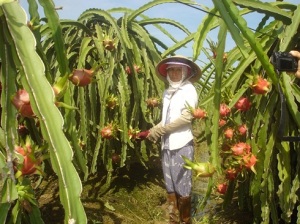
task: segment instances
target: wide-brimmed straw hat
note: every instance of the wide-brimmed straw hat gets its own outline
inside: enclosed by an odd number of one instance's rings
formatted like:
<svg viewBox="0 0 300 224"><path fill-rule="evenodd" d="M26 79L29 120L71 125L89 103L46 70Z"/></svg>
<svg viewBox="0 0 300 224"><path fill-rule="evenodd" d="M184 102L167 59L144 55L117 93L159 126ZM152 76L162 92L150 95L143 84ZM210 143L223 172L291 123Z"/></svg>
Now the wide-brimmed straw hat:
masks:
<svg viewBox="0 0 300 224"><path fill-rule="evenodd" d="M158 64L156 67L156 72L158 77L165 82L167 82L166 75L167 77L167 69L169 66L176 65L182 65L187 67L188 69L188 78L191 83L198 81L201 76L201 70L197 64L185 57L180 55L175 55L177 56L174 56L164 59L160 62Z"/></svg>

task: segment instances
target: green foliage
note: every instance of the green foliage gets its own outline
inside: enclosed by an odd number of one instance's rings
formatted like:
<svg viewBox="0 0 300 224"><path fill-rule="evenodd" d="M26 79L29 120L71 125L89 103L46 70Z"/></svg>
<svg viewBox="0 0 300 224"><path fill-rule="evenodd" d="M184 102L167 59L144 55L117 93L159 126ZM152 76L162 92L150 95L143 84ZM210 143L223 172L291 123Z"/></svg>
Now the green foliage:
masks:
<svg viewBox="0 0 300 224"><path fill-rule="evenodd" d="M13 55L12 65L19 73L20 84L27 90L30 96L30 102L34 112L39 119L44 140L48 143L52 167L56 172L60 179L61 190L60 192L61 200L64 206L66 214L66 222L71 219L81 222L86 222L86 217L81 202L79 198L81 190L80 180L72 163L72 150L61 128L63 123L62 117L54 103L54 98L53 91L49 83L45 78L44 73L44 66L39 56L35 51L35 40L32 34L26 24L27 23L25 15L18 3L14 2L2 6L3 13L5 18L15 18L13 19L7 19L7 24L9 35L5 35L6 38L11 37L9 40L14 48L7 48L11 55ZM19 144L15 138L7 139L6 143L9 147L10 154L14 152L14 145ZM10 133L16 125L6 126L5 133ZM3 70L2 80L9 81L4 78L8 76L9 71ZM18 212L20 208L14 207L13 211ZM2 42L2 46L10 44L7 42ZM5 64L7 60L6 56L2 60ZM10 173L14 173L11 166ZM51 7L48 6L48 10L51 11ZM10 116L15 117L13 112ZM52 11L55 11L53 6ZM27 58L30 54L30 59ZM56 15L49 15L53 17ZM6 101L7 105L10 103ZM11 137L16 136L12 134Z"/></svg>
<svg viewBox="0 0 300 224"><path fill-rule="evenodd" d="M202 92L200 105L211 113L212 121L206 121L207 128L206 134L211 153L212 162L220 155L215 146L215 133L219 133L220 148L224 139L222 138L224 127L213 126L215 111L210 102L216 100L220 92L222 96L221 102L226 102L230 107L233 113L227 126L232 125L232 121L236 123L243 121L247 122L248 130L248 140L251 145L252 153L256 155L257 161L255 168L255 173L251 172L243 176L239 175L235 180L228 180L229 186L225 197L224 206L229 204L236 191L239 197L239 205L253 212L254 223L278 223L278 220L282 220L286 223L291 223L297 214L299 193L295 189L299 190L298 169L299 163L298 142L282 142L278 135L281 111L278 85L282 87L287 101L288 111L285 121L285 135L299 136L298 105L298 82L292 74L283 73L279 74L275 71L269 59L274 51L288 51L294 49L299 49L299 29L298 8L293 5L281 2L271 3L264 3L257 1L229 1L214 1L215 9L220 14L237 45L237 47L227 52L227 60L223 62L217 59L213 60L204 69L204 75L206 79L214 79L211 93ZM267 24L262 20L256 32L250 30L242 16L242 11L239 6L251 10L247 13L254 12L265 13L267 18L273 17L272 21ZM272 90L262 96L253 94L251 87L256 75L260 75L272 82ZM251 109L245 113L238 119L234 106L238 99L243 96L248 97L252 103ZM223 68L222 86L216 84L220 82L217 77L219 67ZM225 178L225 170L219 173L217 180ZM196 43L202 44L205 37L199 35ZM221 44L222 39L218 39L217 47ZM196 44L194 50L199 48ZM211 67L213 63L215 68ZM241 37L236 37L241 34ZM215 73L215 76L210 75Z"/></svg>

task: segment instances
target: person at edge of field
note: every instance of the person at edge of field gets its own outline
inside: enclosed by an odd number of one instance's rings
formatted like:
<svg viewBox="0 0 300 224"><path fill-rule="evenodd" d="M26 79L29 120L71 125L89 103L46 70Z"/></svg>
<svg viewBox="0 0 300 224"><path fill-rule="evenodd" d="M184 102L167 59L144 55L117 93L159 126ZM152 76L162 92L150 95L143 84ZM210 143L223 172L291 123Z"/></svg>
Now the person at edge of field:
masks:
<svg viewBox="0 0 300 224"><path fill-rule="evenodd" d="M181 223L191 224L191 201L192 179L192 171L188 169L184 168L184 163L182 155L193 161L194 153L194 149L192 129L192 121L193 117L187 106L196 108L198 101L198 96L195 88L192 83L198 80L201 75L201 70L195 63L183 56L172 56L161 61L156 67L156 72L159 78L169 85L163 94L163 102L162 117L160 123L156 125L149 130L141 132L138 137L142 140L146 138L154 143L161 139L161 146L162 150L161 155L162 169L167 193L167 197L169 217L169 224Z"/></svg>
<svg viewBox="0 0 300 224"><path fill-rule="evenodd" d="M295 74L296 77L299 78L300 78L300 52L298 51L293 50L289 52L290 54L298 59L298 68Z"/></svg>

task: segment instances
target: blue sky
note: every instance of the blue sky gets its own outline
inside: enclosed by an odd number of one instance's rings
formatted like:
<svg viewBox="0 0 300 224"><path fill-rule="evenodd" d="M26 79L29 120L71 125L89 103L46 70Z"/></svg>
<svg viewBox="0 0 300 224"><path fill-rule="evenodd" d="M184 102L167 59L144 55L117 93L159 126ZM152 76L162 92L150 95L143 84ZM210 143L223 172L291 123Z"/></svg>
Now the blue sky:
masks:
<svg viewBox="0 0 300 224"><path fill-rule="evenodd" d="M63 7L63 9L57 11L61 19L72 19L76 20L80 15L83 12L88 9L93 8L101 9L105 10L118 7L124 7L132 9L136 9L147 3L153 0L54 0L56 7ZM175 3L167 3L169 4L159 5L145 12L146 15L150 17L161 18L166 18L173 19L179 22L185 26L189 31L194 32L197 30L198 26L206 13L183 4ZM255 29L257 25L263 16L259 15L253 15L247 18L247 23L249 28ZM185 48L176 53L188 56L192 56L192 43ZM205 6L209 8L213 6L212 0L196 0L197 3ZM179 40L184 38L185 34L178 30L174 30L175 34L172 35ZM27 11L27 0L20 0L21 6ZM228 50L232 47L234 43L229 38L227 46ZM288 2L295 4L299 4L299 0L288 0ZM169 40L162 35L162 41L167 44ZM213 33L209 36L213 39L217 36L217 32ZM266 0L265 1L273 2L276 0Z"/></svg>

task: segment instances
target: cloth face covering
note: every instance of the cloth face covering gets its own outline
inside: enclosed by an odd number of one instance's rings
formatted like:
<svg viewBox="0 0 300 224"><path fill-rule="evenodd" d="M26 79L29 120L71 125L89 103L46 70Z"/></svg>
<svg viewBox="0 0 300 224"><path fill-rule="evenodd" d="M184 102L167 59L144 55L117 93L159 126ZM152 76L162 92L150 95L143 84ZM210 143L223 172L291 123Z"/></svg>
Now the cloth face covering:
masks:
<svg viewBox="0 0 300 224"><path fill-rule="evenodd" d="M180 80L176 82L172 81L169 76L169 72L167 72L167 77L166 77L169 84L169 88L167 89L167 93L172 94L183 84L187 76L187 74L188 70L186 66L185 66L172 65L168 66L168 68L175 67L181 67L182 69L182 75L181 80Z"/></svg>

